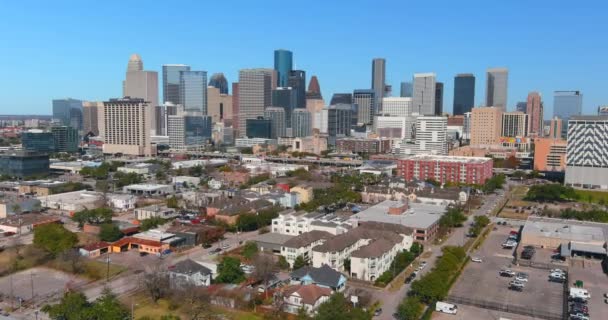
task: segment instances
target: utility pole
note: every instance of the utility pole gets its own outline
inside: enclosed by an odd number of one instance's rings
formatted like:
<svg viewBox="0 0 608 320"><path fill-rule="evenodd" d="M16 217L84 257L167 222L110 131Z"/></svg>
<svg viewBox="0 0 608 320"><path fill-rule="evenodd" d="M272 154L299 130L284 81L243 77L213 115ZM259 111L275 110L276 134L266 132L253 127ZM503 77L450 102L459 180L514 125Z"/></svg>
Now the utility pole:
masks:
<svg viewBox="0 0 608 320"><path fill-rule="evenodd" d="M31 294L32 304L34 300L34 285L33 274L30 270L30 274L31 290Z"/></svg>
<svg viewBox="0 0 608 320"><path fill-rule="evenodd" d="M12 272L9 278L10 282L10 289L11 305L11 309L14 309L14 292L13 281L13 277Z"/></svg>
<svg viewBox="0 0 608 320"><path fill-rule="evenodd" d="M107 260L107 269L106 282L109 282L110 265L110 252L108 252L106 262Z"/></svg>

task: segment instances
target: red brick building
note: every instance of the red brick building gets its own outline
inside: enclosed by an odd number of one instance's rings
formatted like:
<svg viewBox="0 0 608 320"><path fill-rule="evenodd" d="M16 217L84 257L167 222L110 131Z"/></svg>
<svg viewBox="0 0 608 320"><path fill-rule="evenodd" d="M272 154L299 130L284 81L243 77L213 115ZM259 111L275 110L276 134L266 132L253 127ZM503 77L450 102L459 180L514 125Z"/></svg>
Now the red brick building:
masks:
<svg viewBox="0 0 608 320"><path fill-rule="evenodd" d="M492 177L493 163L492 158L478 157L465 157L447 156L425 155L417 155L398 160L398 167L399 175L402 175L407 181L416 180L423 180L431 179L443 183L450 182L454 183L477 184L483 184L488 179Z"/></svg>

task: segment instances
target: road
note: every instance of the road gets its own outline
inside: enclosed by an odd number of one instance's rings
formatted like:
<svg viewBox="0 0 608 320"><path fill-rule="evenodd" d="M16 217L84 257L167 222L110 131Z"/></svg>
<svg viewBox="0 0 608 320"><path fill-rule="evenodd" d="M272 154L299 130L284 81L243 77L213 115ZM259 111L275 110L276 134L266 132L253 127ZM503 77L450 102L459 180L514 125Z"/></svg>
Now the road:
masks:
<svg viewBox="0 0 608 320"><path fill-rule="evenodd" d="M483 203L479 209L474 210L473 214L469 215L468 219L464 226L460 228L455 228L446 240L440 245L433 245L424 248L426 252L431 252L431 256L425 259L427 266L419 272L417 278L429 272L434 266L438 257L441 255L441 248L444 246L460 246L464 245L467 239L466 234L468 230L468 226L473 222L474 217L487 214L491 212L497 207L502 199L507 195L504 191L499 194L491 194L484 197ZM410 288L410 284L405 284L396 292L390 292L387 287L383 290L376 293L375 296L377 300L382 302L383 313L379 316L374 318L380 320L394 320L393 314L397 311L398 306L405 297Z"/></svg>

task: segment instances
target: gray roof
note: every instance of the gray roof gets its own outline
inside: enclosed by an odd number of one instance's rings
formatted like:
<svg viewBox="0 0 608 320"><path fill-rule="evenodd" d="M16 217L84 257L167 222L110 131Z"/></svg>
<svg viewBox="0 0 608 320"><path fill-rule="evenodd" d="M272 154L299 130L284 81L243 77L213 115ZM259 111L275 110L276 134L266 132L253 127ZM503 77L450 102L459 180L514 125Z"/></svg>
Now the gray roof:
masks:
<svg viewBox="0 0 608 320"><path fill-rule="evenodd" d="M386 200L382 202L356 214L351 217L351 220L358 221L372 221L393 224L400 224L407 227L418 229L426 229L437 223L445 211L445 206L440 206L432 204L414 203L409 203L409 208L404 214L387 214L390 207L401 204L401 201Z"/></svg>
<svg viewBox="0 0 608 320"><path fill-rule="evenodd" d="M267 243L283 245L289 240L293 238L295 236L281 234L277 233L264 233L266 234L257 235L253 240L257 242L263 242Z"/></svg>
<svg viewBox="0 0 608 320"><path fill-rule="evenodd" d="M403 237L397 232L386 229L378 229L371 225L364 225L329 239L321 245L314 247L312 251L319 252L336 252L341 251L363 239L368 239L373 241L379 239L385 239L395 244L402 241Z"/></svg>
<svg viewBox="0 0 608 320"><path fill-rule="evenodd" d="M322 265L320 268L316 268L309 266L305 266L292 272L290 275L292 279L298 280L306 276L306 275L310 276L315 284L318 284L334 288L338 286L340 278L343 275L330 267L326 265Z"/></svg>
<svg viewBox="0 0 608 320"><path fill-rule="evenodd" d="M179 262L172 267L170 267L170 272L174 272L174 273L191 275L193 274L200 273L204 275L208 275L212 274L212 271L206 267L190 259L189 259Z"/></svg>
<svg viewBox="0 0 608 320"><path fill-rule="evenodd" d="M378 239L371 242L367 245L360 248L352 253L350 257L363 258L371 258L380 257L395 246L395 243L384 239Z"/></svg>
<svg viewBox="0 0 608 320"><path fill-rule="evenodd" d="M606 242L606 238L608 229L608 225L601 223L585 222L573 220L556 219L536 217L529 217L524 226L523 231L524 236L529 235L539 236L551 238L557 238L566 241L590 242L601 243Z"/></svg>
<svg viewBox="0 0 608 320"><path fill-rule="evenodd" d="M299 248L307 246L319 240L324 239L328 239L334 236L330 233L325 231L313 230L314 231L307 232L290 239L284 243L285 247L295 248Z"/></svg>

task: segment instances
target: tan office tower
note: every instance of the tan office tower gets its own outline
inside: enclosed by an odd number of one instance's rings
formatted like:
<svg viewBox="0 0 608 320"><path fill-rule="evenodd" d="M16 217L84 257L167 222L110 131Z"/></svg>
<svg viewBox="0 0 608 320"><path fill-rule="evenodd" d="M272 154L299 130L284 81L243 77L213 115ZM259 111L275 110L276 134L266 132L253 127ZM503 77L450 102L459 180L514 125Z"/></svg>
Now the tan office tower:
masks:
<svg viewBox="0 0 608 320"><path fill-rule="evenodd" d="M99 113L101 112L101 108L103 108L103 102L92 102L84 101L83 104L83 130L84 134L88 134L90 132L97 136L100 136L99 119Z"/></svg>
<svg viewBox="0 0 608 320"><path fill-rule="evenodd" d="M501 133L502 112L502 108L494 107L477 107L472 109L471 116L471 126L470 130L471 140L471 145L492 145L498 143Z"/></svg>
<svg viewBox="0 0 608 320"><path fill-rule="evenodd" d="M541 100L541 95L537 92L530 92L527 97L526 112L529 117L529 134L532 136L542 136L543 126L543 104Z"/></svg>
<svg viewBox="0 0 608 320"><path fill-rule="evenodd" d="M276 71L272 69L259 68L255 69L243 69L239 71L238 92L238 133L240 137L245 135L246 119L256 119L264 114L264 109L271 105L271 95L274 87L273 83L276 79Z"/></svg>
<svg viewBox="0 0 608 320"><path fill-rule="evenodd" d="M563 124L562 119L558 118L559 117L554 117L554 118L550 120L549 137L549 138L556 139L561 139L562 137L562 128Z"/></svg>
<svg viewBox="0 0 608 320"><path fill-rule="evenodd" d="M136 98L119 98L103 102L102 112L101 113L103 121L105 136L103 150L104 154L112 154L121 153L126 155L143 156L149 156L155 154L151 144L151 121L153 109L144 99Z"/></svg>
<svg viewBox="0 0 608 320"><path fill-rule="evenodd" d="M222 122L225 120L232 120L233 116L233 97L228 94L224 94L220 93L220 89L213 86L207 86L208 111L208 115L212 117L212 122L215 123Z"/></svg>
<svg viewBox="0 0 608 320"><path fill-rule="evenodd" d="M528 124L529 116L522 112L517 111L515 112L507 112L503 113L502 118L502 137L526 137L528 134Z"/></svg>
<svg viewBox="0 0 608 320"><path fill-rule="evenodd" d="M158 73L154 71L143 71L143 62L138 54L133 54L129 60L126 75L126 79L123 84L123 97L141 98L150 103L149 104L150 108L154 108L159 105L158 100ZM156 132L156 126L152 126L151 129L154 135ZM151 121L155 123L154 116L155 112L151 112L152 116Z"/></svg>

